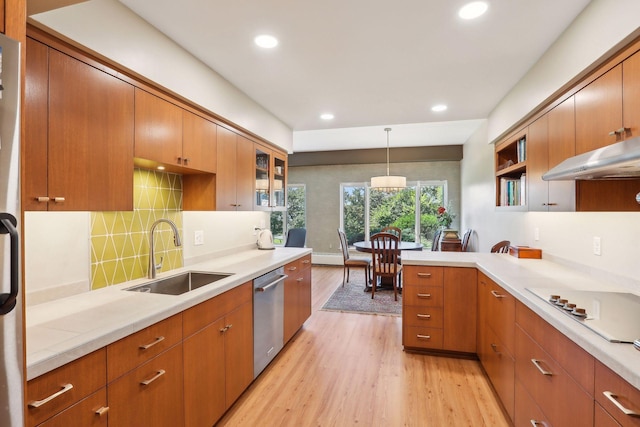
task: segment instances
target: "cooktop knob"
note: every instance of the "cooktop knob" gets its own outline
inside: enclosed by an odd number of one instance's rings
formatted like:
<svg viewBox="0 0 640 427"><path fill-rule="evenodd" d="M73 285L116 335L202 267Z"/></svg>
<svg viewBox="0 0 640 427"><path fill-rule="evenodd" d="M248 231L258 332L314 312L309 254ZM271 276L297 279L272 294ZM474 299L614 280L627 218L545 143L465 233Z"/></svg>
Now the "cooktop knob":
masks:
<svg viewBox="0 0 640 427"><path fill-rule="evenodd" d="M568 301L567 299L559 298L555 303L556 305L563 306L567 303L568 303Z"/></svg>
<svg viewBox="0 0 640 427"><path fill-rule="evenodd" d="M576 306L577 305L572 303L566 302L563 307L565 310L572 311Z"/></svg>
<svg viewBox="0 0 640 427"><path fill-rule="evenodd" d="M554 303L558 300L560 299L560 295L551 295L549 299L549 301L554 302Z"/></svg>
<svg viewBox="0 0 640 427"><path fill-rule="evenodd" d="M585 317L587 316L586 311L584 308L575 307L572 311L571 314L575 315L579 317Z"/></svg>

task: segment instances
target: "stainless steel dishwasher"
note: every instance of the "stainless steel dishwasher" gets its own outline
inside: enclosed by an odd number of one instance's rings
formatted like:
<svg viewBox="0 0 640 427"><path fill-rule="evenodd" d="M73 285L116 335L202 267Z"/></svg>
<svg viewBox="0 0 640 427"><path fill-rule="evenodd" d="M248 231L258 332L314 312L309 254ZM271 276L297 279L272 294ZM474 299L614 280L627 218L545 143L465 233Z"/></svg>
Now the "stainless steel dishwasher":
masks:
<svg viewBox="0 0 640 427"><path fill-rule="evenodd" d="M284 267L279 268L257 278L253 280L254 296L254 315L253 319L254 331L254 378L256 378L279 352L283 346L284 300L284 281L287 277L284 273Z"/></svg>

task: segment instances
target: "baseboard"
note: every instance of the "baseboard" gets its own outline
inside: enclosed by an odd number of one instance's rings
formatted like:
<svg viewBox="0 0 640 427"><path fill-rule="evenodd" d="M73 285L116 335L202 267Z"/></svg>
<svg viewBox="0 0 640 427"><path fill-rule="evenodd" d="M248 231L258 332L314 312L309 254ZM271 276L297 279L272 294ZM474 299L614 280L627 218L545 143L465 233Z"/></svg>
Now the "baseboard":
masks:
<svg viewBox="0 0 640 427"><path fill-rule="evenodd" d="M343 266L343 258L341 254L319 253L314 252L312 255L312 264L323 265L336 265Z"/></svg>

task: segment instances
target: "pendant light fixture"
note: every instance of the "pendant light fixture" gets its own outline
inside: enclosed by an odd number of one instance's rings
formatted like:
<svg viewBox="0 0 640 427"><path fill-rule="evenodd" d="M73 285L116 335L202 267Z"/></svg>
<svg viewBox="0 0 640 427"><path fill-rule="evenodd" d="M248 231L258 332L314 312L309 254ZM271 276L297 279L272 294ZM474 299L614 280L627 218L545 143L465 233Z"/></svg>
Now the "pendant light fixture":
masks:
<svg viewBox="0 0 640 427"><path fill-rule="evenodd" d="M389 176L389 132L393 129L389 128L385 128L384 130L387 134L386 163L386 175L382 176L376 176L371 178L370 186L372 188L384 191L389 191L398 190L406 187L406 177L400 176Z"/></svg>

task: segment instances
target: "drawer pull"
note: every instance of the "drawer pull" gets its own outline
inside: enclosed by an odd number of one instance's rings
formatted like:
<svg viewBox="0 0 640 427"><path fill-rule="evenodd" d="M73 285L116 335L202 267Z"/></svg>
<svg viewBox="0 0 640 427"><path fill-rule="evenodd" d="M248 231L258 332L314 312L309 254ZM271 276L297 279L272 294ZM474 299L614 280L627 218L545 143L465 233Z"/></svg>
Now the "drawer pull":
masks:
<svg viewBox="0 0 640 427"><path fill-rule="evenodd" d="M304 264L309 264L310 262L310 260L306 259L301 262Z"/></svg>
<svg viewBox="0 0 640 427"><path fill-rule="evenodd" d="M419 298L431 298L431 294L427 293L426 294L422 293L418 293L417 296Z"/></svg>
<svg viewBox="0 0 640 427"><path fill-rule="evenodd" d="M297 270L297 267L293 266L292 266L288 268L289 271L293 271Z"/></svg>
<svg viewBox="0 0 640 427"><path fill-rule="evenodd" d="M34 198L39 202L49 202L50 200L50 198L46 196L41 196Z"/></svg>
<svg viewBox="0 0 640 427"><path fill-rule="evenodd" d="M65 198L63 197L54 197L54 199L53 199L55 203L60 203L65 202Z"/></svg>
<svg viewBox="0 0 640 427"><path fill-rule="evenodd" d="M142 380L140 384L145 386L150 384L159 378L166 373L166 371L162 369L161 369L156 372L158 373L151 378L143 381Z"/></svg>
<svg viewBox="0 0 640 427"><path fill-rule="evenodd" d="M303 278L299 278L298 277L297 282L301 282L305 279Z"/></svg>
<svg viewBox="0 0 640 427"><path fill-rule="evenodd" d="M226 332L230 329L231 329L233 325L232 324L228 324L230 325L227 325L223 328L219 330L221 333L225 333Z"/></svg>
<svg viewBox="0 0 640 427"><path fill-rule="evenodd" d="M423 273L419 272L417 273L418 277L429 278L433 275L430 273Z"/></svg>
<svg viewBox="0 0 640 427"><path fill-rule="evenodd" d="M551 376L554 374L550 371L546 370L540 365L540 361L536 359L531 359L531 361L534 365L543 375L547 376Z"/></svg>
<svg viewBox="0 0 640 427"><path fill-rule="evenodd" d="M163 341L166 338L163 336L158 336L155 341L151 343L145 345L141 345L139 348L143 350L146 350L155 345Z"/></svg>
<svg viewBox="0 0 640 427"><path fill-rule="evenodd" d="M617 399L618 396L609 391L604 391L603 393L605 397L611 401L618 409L626 415L634 417L640 417L640 413L627 408L622 405Z"/></svg>
<svg viewBox="0 0 640 427"><path fill-rule="evenodd" d="M418 339L429 340L430 340L431 336L429 335L422 335L418 334L416 335Z"/></svg>
<svg viewBox="0 0 640 427"><path fill-rule="evenodd" d="M45 404L67 392L73 388L73 384L69 383L65 385L63 385L61 390L58 391L44 399L36 401L33 401L28 404L28 406L33 408L37 408Z"/></svg>
<svg viewBox="0 0 640 427"><path fill-rule="evenodd" d="M417 316L418 318L423 319L430 319L431 317L431 315L429 314L419 314L418 312Z"/></svg>
<svg viewBox="0 0 640 427"><path fill-rule="evenodd" d="M492 289L491 293L494 297L499 299L501 298L505 298L505 295L499 294L497 291L493 290Z"/></svg>
<svg viewBox="0 0 640 427"><path fill-rule="evenodd" d="M95 414L99 416L101 416L105 414L109 411L109 407L107 406L103 406L95 411Z"/></svg>

